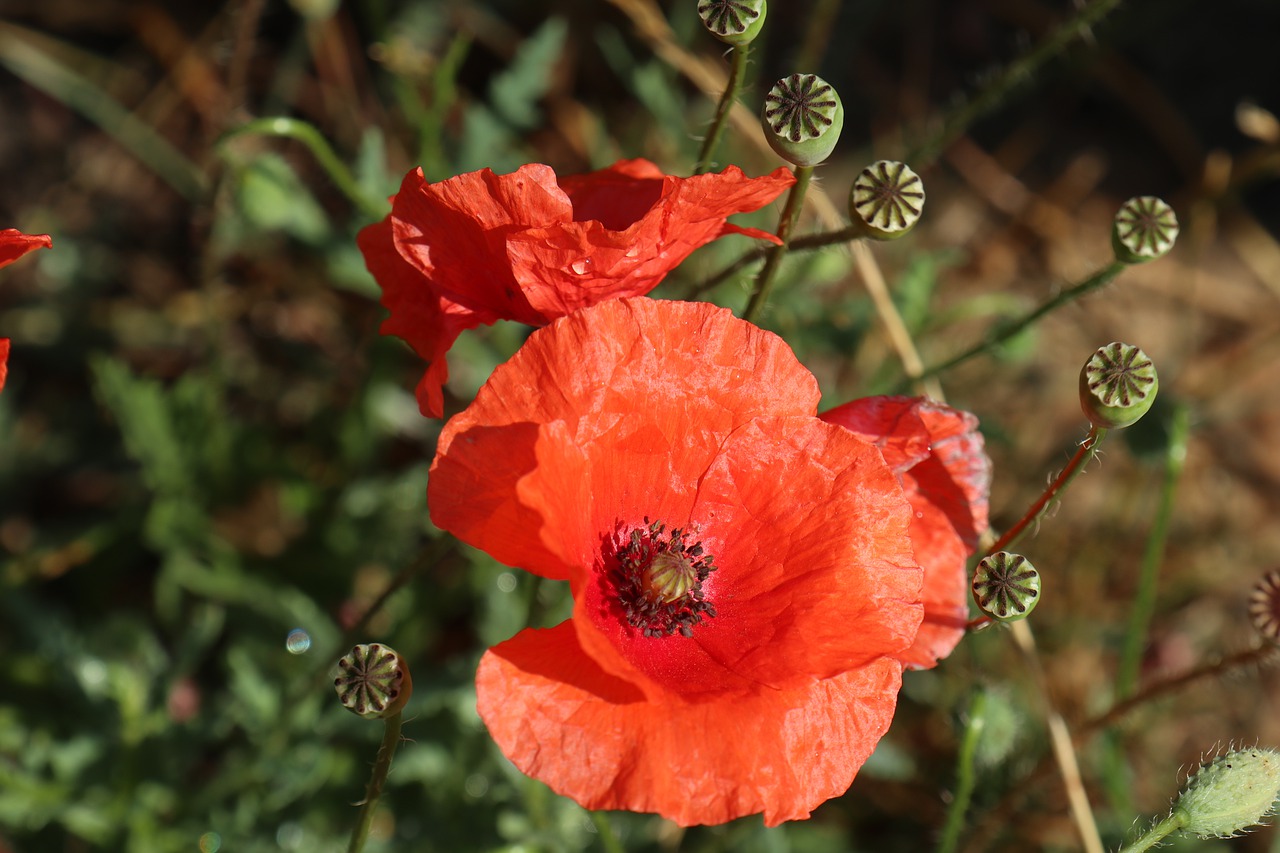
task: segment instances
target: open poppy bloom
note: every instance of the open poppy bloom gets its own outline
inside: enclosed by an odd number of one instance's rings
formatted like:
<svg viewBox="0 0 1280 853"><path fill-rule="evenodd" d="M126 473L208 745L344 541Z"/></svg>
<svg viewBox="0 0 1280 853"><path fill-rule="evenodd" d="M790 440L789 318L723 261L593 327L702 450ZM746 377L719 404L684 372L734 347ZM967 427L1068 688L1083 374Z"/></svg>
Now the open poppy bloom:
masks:
<svg viewBox="0 0 1280 853"><path fill-rule="evenodd" d="M898 474L913 510L911 536L924 572L924 621L912 647L900 659L914 668L929 668L952 651L966 632L971 579L966 560L976 550L980 536L987 530L991 466L975 416L923 398L895 397L873 397L856 400L820 414L822 420L843 426L881 449L886 461Z"/></svg>
<svg viewBox="0 0 1280 853"><path fill-rule="evenodd" d="M806 817L821 803L844 792L892 720L903 669L924 617L923 557L913 542L913 508L899 475L879 449L849 429L817 419L818 384L780 339L712 305L626 298L578 311L534 333L510 361L497 368L471 405L444 426L430 474L428 499L433 522L503 562L571 585L573 618L550 629L527 629L484 654L477 675L478 711L501 749L521 770L589 808L656 812L683 825L714 824L762 811L767 825Z"/></svg>
<svg viewBox="0 0 1280 853"><path fill-rule="evenodd" d="M729 215L756 210L772 201L795 182L787 168L753 179L732 165L721 173L682 178L663 174L654 163L637 158L589 174L559 178L550 167L533 163L505 176L487 169L429 184L418 169L408 173L392 202L392 212L382 221L361 230L357 240L391 314L381 331L404 339L430 364L416 391L421 409L430 418L443 416L443 385L448 376L444 356L462 330L506 318L538 327L578 309L612 298L646 294L695 249L721 236L735 233L777 241L772 234L727 223Z"/></svg>
<svg viewBox="0 0 1280 853"><path fill-rule="evenodd" d="M0 268L8 265L34 249L52 247L52 239L47 235L27 235L15 229L2 229L0 233ZM7 377L7 361L10 349L10 341L6 338L0 338L0 391L4 387Z"/></svg>

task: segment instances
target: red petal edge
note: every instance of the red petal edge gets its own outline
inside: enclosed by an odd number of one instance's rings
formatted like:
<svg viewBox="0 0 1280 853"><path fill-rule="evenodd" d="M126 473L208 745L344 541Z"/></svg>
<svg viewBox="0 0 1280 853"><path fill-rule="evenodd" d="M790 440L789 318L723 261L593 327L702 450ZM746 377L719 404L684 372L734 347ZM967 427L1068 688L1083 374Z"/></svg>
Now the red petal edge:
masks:
<svg viewBox="0 0 1280 853"><path fill-rule="evenodd" d="M886 658L835 677L794 687L696 704L648 701L631 685L606 673L578 646L571 623L544 630L528 629L484 654L477 675L477 710L502 751L519 769L589 809L617 809L657 813L684 826L719 823L763 811L766 826L808 817L818 805L845 792L892 721L902 674L899 662Z"/></svg>

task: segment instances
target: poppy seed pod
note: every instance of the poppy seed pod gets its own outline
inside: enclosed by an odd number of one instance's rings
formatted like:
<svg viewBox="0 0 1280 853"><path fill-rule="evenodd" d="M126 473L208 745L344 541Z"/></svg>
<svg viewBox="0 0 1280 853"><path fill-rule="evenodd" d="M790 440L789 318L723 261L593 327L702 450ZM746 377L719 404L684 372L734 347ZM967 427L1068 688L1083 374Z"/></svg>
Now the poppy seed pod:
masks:
<svg viewBox="0 0 1280 853"><path fill-rule="evenodd" d="M400 712L407 703L412 693L412 678L407 664L399 654L389 647L375 643L357 645L337 663L340 674L333 680L341 703L355 714L367 719L382 719Z"/></svg>
<svg viewBox="0 0 1280 853"><path fill-rule="evenodd" d="M857 176L850 190L849 209L853 224L869 239L890 240L900 238L913 229L922 215L925 199L924 185L919 176L904 163L894 161L880 160L867 167Z"/></svg>
<svg viewBox="0 0 1280 853"><path fill-rule="evenodd" d="M697 9L700 19L706 28L714 37L723 42L735 46L742 46L748 44L755 39L762 29L767 13L767 0L698 0Z"/></svg>
<svg viewBox="0 0 1280 853"><path fill-rule="evenodd" d="M842 103L835 89L818 76L811 74L793 74L779 80L766 95L762 118L766 139L778 156L798 166L811 167L823 162L833 151L841 133L844 115Z"/></svg>
<svg viewBox="0 0 1280 853"><path fill-rule="evenodd" d="M975 602L983 613L994 620L1004 622L1018 621L1027 617L1036 606L1040 598L1040 576L1034 566L1022 555L1010 552L1000 551L986 557L979 562L973 577L972 588Z"/></svg>
<svg viewBox="0 0 1280 853"><path fill-rule="evenodd" d="M1083 412L1095 427L1107 429L1126 427L1138 421L1152 407L1159 385L1157 372L1151 359L1138 347L1119 342L1113 342L1097 349L1082 367L1079 379L1079 392Z"/></svg>
<svg viewBox="0 0 1280 853"><path fill-rule="evenodd" d="M1179 232L1177 218L1172 208L1160 198L1152 196L1141 196L1130 199L1121 206L1113 220L1112 242L1116 260L1129 265L1142 263L1162 257L1173 247Z"/></svg>

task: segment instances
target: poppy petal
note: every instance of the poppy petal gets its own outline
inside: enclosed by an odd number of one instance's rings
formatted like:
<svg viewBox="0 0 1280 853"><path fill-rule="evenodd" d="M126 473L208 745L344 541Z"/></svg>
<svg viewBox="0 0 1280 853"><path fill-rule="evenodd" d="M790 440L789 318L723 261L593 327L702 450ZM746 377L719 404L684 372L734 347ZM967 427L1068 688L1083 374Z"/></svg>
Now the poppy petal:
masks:
<svg viewBox="0 0 1280 853"><path fill-rule="evenodd" d="M7 361L10 350L10 340L6 338L0 338L0 390L3 390L7 377Z"/></svg>
<svg viewBox="0 0 1280 853"><path fill-rule="evenodd" d="M800 678L829 677L881 656L902 652L914 638L923 613L919 604L921 577L907 533L911 515L895 476L884 465L875 449L840 429L811 418L761 418L733 431L716 450L668 436L668 446L638 455L613 447L587 452L591 467L577 473L594 502L596 521L584 530L578 553L596 549L579 563L595 570L575 588L575 622L582 645L608 672L639 682L650 696L665 692L693 696L783 686ZM702 588L718 614L693 629L692 636L647 637L624 616L613 579L613 555L592 531L639 528L648 516L683 528L714 557L716 567ZM554 480L530 494L547 465L522 482L522 493L539 502L547 530L567 541L575 519L592 514L557 498L564 492Z"/></svg>
<svg viewBox="0 0 1280 853"><path fill-rule="evenodd" d="M777 238L764 232L727 225L730 214L755 210L774 200L794 182L794 176L787 168L759 178L749 178L735 166L722 172L685 178L661 177L629 160L629 174L611 169L560 182L573 201L575 222L511 233L506 246L513 271L531 305L550 319L606 299L647 294L676 266L697 248L721 236L734 233L762 236L776 243ZM644 201L654 200L645 212Z"/></svg>
<svg viewBox="0 0 1280 853"><path fill-rule="evenodd" d="M41 248L52 248L52 238L48 235L27 235L16 229L0 229L0 268L9 265L31 251Z"/></svg>
<svg viewBox="0 0 1280 853"><path fill-rule="evenodd" d="M898 662L883 658L834 678L693 704L677 701L651 702L626 682L605 672L578 644L572 625L565 623L548 630L526 630L485 653L477 675L477 709L501 750L519 769L590 809L622 809L660 814L682 825L714 824L761 811L768 826L806 817L822 802L845 791L891 722L902 672Z"/></svg>
<svg viewBox="0 0 1280 853"><path fill-rule="evenodd" d="M529 164L508 175L498 175L489 169L460 175L434 184L426 181L419 169L408 173L394 199L390 218L395 246L406 262L426 279L437 294L477 312L534 325L544 325L550 318L531 308L507 260L505 244L511 234L568 221L572 215L572 205L557 184L553 169L540 164Z"/></svg>
<svg viewBox="0 0 1280 853"><path fill-rule="evenodd" d="M974 416L923 398L893 397L870 397L845 404L820 415L823 420L843 426L879 447L888 463L900 473L905 493L916 513L910 529L916 556L925 570L923 598L925 610L924 623L911 648L900 657L907 666L929 668L953 649L964 635L969 605L969 574L965 558L975 550L979 536L986 531L991 467Z"/></svg>
<svg viewBox="0 0 1280 853"><path fill-rule="evenodd" d="M672 431L696 424L698 434L717 437L762 414L813 415L818 401L817 383L780 338L735 318L729 311L704 303L659 302L642 298L610 301L563 318L546 329L535 331L515 355L496 369L468 409L448 421L440 436L427 490L433 522L502 562L563 580L562 561L544 547L540 512L519 502L516 485L537 467L538 425L560 421L580 441L611 427L626 413L643 412Z"/></svg>
<svg viewBox="0 0 1280 853"><path fill-rule="evenodd" d="M469 309L443 298L433 291L420 272L408 264L394 247L391 222L384 220L360 230L356 241L365 258L366 266L383 289L382 303L391 312L381 327L382 334L396 336L409 343L418 355L429 364L418 385L416 393L420 409L426 417L443 418L443 387L449 377L445 354L463 330L494 322L499 318L493 314Z"/></svg>

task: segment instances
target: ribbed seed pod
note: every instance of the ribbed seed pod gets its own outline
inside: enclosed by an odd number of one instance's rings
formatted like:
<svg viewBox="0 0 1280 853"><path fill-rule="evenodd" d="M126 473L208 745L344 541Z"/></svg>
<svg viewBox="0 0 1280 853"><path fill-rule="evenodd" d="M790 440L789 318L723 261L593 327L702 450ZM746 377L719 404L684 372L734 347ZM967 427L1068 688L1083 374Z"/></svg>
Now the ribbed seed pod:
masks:
<svg viewBox="0 0 1280 853"><path fill-rule="evenodd" d="M766 95L762 118L766 138L775 152L784 159L798 166L814 166L824 161L834 149L843 126L844 110L836 90L818 76L811 74L793 74L779 80Z"/></svg>

